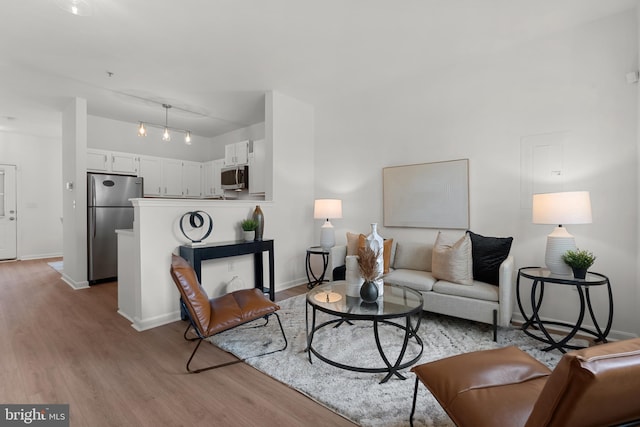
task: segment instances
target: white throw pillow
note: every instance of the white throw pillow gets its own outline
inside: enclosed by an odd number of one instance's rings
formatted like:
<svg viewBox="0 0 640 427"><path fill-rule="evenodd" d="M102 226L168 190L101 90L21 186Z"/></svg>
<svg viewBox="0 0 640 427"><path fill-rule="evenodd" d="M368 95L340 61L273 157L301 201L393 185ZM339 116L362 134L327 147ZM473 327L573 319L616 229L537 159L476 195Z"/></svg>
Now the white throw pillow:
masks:
<svg viewBox="0 0 640 427"><path fill-rule="evenodd" d="M467 233L456 241L456 237L446 235L441 232L439 232L434 245L432 263L432 273L435 278L465 285L473 285L473 276L472 249L470 237Z"/></svg>

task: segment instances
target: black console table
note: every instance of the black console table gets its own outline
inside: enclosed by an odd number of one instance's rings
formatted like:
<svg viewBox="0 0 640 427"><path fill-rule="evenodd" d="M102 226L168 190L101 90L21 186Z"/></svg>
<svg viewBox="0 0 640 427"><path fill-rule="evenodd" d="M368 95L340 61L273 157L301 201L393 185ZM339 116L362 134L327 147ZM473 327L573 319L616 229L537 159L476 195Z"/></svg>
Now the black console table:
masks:
<svg viewBox="0 0 640 427"><path fill-rule="evenodd" d="M274 240L263 240L259 241L240 241L218 242L202 245L183 245L179 247L179 255L189 262L195 270L198 279L201 283L201 261L207 260L238 256L250 254L254 254L255 288L259 289L264 293L269 293L270 300L275 301L274 264ZM263 252L268 252L269 262L269 287L265 289L264 284L264 279Z"/></svg>

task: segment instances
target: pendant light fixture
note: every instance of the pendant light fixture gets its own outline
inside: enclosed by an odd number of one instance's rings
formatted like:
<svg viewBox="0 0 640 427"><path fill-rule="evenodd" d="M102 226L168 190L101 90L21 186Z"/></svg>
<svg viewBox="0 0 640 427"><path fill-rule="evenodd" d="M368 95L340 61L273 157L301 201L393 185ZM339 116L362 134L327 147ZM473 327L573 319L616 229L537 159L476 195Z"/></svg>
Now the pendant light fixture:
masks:
<svg viewBox="0 0 640 427"><path fill-rule="evenodd" d="M79 16L89 16L93 15L93 8L91 4L90 0L55 0L56 5L60 8L74 15Z"/></svg>
<svg viewBox="0 0 640 427"><path fill-rule="evenodd" d="M175 128L168 126L168 110L173 107L168 104L162 104L162 107L165 108L165 125L160 125L147 122L139 122L138 131L139 136L147 136L147 131L146 127L155 127L163 129L162 136L162 140L167 142L171 142L171 136L170 131L177 132L181 132L185 134L185 138L184 140L186 145L191 145L192 138L190 130Z"/></svg>

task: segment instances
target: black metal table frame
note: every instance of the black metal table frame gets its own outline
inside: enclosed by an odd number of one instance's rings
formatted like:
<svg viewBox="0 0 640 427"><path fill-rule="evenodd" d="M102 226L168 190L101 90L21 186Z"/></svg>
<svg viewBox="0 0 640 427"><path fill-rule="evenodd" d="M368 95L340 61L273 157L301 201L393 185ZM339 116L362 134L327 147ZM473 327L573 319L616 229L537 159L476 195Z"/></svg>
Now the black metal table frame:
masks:
<svg viewBox="0 0 640 427"><path fill-rule="evenodd" d="M311 303L307 297L305 311L307 342L307 350L309 363L313 363L311 353L327 364L343 369L357 372L370 373L388 373L379 383L384 384L394 375L403 381L407 378L398 371L416 363L420 358L424 349L423 342L417 333L421 322L421 314L423 306L422 295L418 293L421 300L420 305L404 313L380 315L376 314L357 314L334 311ZM386 367L370 368L348 365L332 360L318 352L312 345L315 332L329 325L336 324L335 328L346 322L351 324L350 321L372 321L377 349ZM379 322L390 325L405 331L401 350L396 361L392 364L385 354L379 339ZM413 337L420 346L420 351L417 356L410 360L402 363L409 341ZM338 317L322 323L316 326L316 310ZM311 331L309 327L309 320L308 309L311 304L313 309ZM405 317L405 326L388 320ZM418 314L415 327L412 326L411 317Z"/></svg>
<svg viewBox="0 0 640 427"><path fill-rule="evenodd" d="M308 281L307 286L309 290L320 284L326 281L325 276L328 265L329 259L329 252L321 247L311 247L307 249L306 254L305 266L306 268L306 274ZM311 267L311 255L322 255L323 263L323 268L322 272L320 276L316 276Z"/></svg>
<svg viewBox="0 0 640 427"><path fill-rule="evenodd" d="M195 271L198 279L201 283L201 267L202 261L230 257L253 254L254 256L254 287L261 290L264 293L268 293L271 301L275 300L274 248L274 241L271 239L267 240L253 241L239 241L217 242L209 244L196 246L186 245L180 246L179 250L180 256L184 258L191 264ZM268 252L269 278L269 287L265 289L264 282L264 273L263 252Z"/></svg>
<svg viewBox="0 0 640 427"><path fill-rule="evenodd" d="M519 269L516 284L516 298L521 313L525 321L521 327L522 331L531 337L550 345L542 350L549 351L553 349L557 349L566 354L566 349L579 349L584 347L567 344L580 331L595 337L595 341L606 343L606 338L612 326L613 312L613 300L611 287L609 279L603 274L592 272L587 273L601 278L601 280L588 282L582 279L554 277L546 277L528 274L522 270L531 269L540 269L540 267L524 267ZM576 286L580 301L580 312L578 318L574 324L558 321L542 320L539 315L539 310L542 304L545 283ZM607 285L609 304L609 311L607 324L604 331L600 328L592 307L589 287ZM528 317L523 308L520 293L520 280L522 276L533 281L531 288L531 302L532 314ZM555 340L547 330L546 325L557 326L569 328L570 332L559 341ZM582 326L585 314L585 308L588 309L595 331ZM529 331L530 326L539 330L545 335L543 337ZM536 292L540 284L540 291Z"/></svg>

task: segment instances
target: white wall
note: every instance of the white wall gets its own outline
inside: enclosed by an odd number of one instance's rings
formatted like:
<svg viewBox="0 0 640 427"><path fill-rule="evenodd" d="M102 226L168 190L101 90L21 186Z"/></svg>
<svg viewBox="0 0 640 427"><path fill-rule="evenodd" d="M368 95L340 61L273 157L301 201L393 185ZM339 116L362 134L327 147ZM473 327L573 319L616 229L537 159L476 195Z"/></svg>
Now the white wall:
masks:
<svg viewBox="0 0 640 427"><path fill-rule="evenodd" d="M62 256L62 192L60 184L62 180L61 165L61 141L58 139L14 133L0 132L0 163L17 165L17 184L18 238L17 253L18 259L53 257Z"/></svg>
<svg viewBox="0 0 640 427"><path fill-rule="evenodd" d="M368 232L370 222L382 223L382 168L387 166L466 158L470 159L470 191L471 229L480 234L515 237L513 251L518 266L543 265L545 240L552 227L531 224L531 210L521 208L520 182L521 140L525 136L564 131L570 135L564 147L562 190L590 190L593 207L593 224L568 227L579 247L592 250L598 257L593 269L609 276L613 284L615 305L614 328L619 336L640 333L640 323L636 305L637 279L636 274L638 193L637 176L637 89L625 82L625 74L638 66L638 42L635 11L618 15L524 44L510 50L443 69L432 69L426 56L424 72L365 92L345 95L316 105L315 194L322 197L335 196L343 199L343 219L334 221L338 241L344 241L344 231ZM576 293L556 291L547 293L543 315L570 321L576 316ZM381 235L408 240L433 240L437 230L388 228L381 227ZM597 310L605 311L604 292L594 292Z"/></svg>

